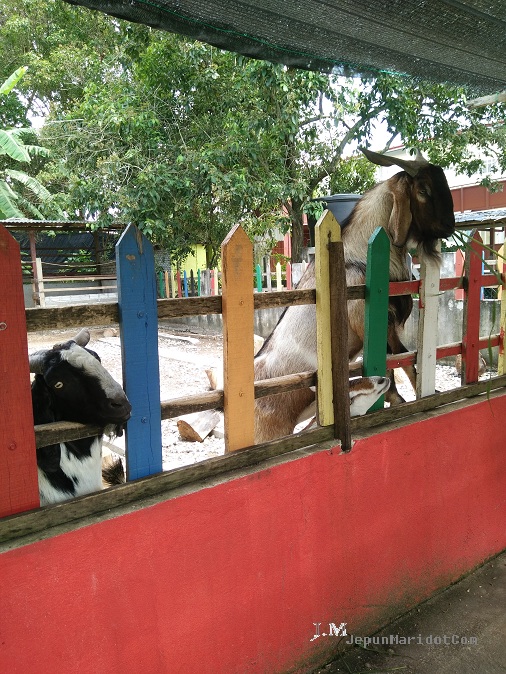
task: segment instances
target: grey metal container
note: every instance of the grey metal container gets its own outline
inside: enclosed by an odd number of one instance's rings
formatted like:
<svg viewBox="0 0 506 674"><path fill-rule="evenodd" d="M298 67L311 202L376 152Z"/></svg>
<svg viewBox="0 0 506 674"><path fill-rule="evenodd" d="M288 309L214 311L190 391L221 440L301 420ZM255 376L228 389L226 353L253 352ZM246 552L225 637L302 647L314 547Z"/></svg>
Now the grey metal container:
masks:
<svg viewBox="0 0 506 674"><path fill-rule="evenodd" d="M314 201L322 201L332 213L340 225L342 224L346 218L350 215L355 205L360 199L362 195L356 194L334 194L336 195L331 195L314 199Z"/></svg>

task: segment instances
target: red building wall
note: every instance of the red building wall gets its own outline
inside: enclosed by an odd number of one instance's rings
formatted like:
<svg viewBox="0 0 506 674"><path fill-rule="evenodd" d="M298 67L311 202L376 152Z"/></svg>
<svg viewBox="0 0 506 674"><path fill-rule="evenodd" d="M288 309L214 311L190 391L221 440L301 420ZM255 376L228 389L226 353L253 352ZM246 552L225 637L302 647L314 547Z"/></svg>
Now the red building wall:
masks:
<svg viewBox="0 0 506 674"><path fill-rule="evenodd" d="M336 652L337 637L321 637L312 641L315 623L347 623L347 633L363 636L506 547L506 457L503 440L506 399L504 395L356 441L349 455L329 450L306 452L297 460L285 460L232 479L57 536L0 553L0 671L12 674L140 674L238 674L307 671Z"/></svg>
<svg viewBox="0 0 506 674"><path fill-rule="evenodd" d="M497 192L492 193L486 188L482 186L468 186L457 188L451 190L454 204L454 210L458 212L468 210L485 210L497 208L506 208L506 181L499 181L502 186L502 190Z"/></svg>

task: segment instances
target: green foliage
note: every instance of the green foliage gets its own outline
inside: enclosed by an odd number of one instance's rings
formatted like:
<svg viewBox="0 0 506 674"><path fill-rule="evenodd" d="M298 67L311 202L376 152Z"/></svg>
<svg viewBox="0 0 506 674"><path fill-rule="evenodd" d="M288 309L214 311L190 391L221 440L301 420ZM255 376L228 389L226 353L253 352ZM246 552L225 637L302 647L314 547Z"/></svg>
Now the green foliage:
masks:
<svg viewBox="0 0 506 674"><path fill-rule="evenodd" d="M21 84L28 111L31 115L47 115L51 109L70 110L82 96L84 89L91 81L100 82L103 76L112 66L121 65L120 59L122 55L117 51L119 23L100 13L72 6L59 0L0 0L0 79L8 77L15 69L27 65L28 70ZM121 36L127 33L125 28ZM122 22L120 26L128 26Z"/></svg>
<svg viewBox="0 0 506 674"><path fill-rule="evenodd" d="M33 138L33 130L25 128L15 128L11 129L0 129L0 218L4 219L23 218L29 217L43 219L44 215L39 208L51 202L51 196L47 189L34 177L25 172L10 167L17 163L30 164L32 157L48 157L47 149L31 144L26 144L24 140ZM9 95L26 72L26 68L22 67L12 74L0 87L0 100Z"/></svg>

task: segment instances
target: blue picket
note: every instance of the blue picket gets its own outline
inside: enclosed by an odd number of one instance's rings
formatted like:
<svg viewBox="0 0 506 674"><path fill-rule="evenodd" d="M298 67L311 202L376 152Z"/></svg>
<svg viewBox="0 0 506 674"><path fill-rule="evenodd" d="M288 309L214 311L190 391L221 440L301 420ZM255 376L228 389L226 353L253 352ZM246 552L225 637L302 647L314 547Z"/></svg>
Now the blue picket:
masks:
<svg viewBox="0 0 506 674"><path fill-rule="evenodd" d="M129 225L116 245L117 281L124 384L126 393L132 405L132 416L127 425L127 475L130 480L161 472L162 468L161 412L160 401L160 384L158 354L157 288L152 245L134 225Z"/></svg>

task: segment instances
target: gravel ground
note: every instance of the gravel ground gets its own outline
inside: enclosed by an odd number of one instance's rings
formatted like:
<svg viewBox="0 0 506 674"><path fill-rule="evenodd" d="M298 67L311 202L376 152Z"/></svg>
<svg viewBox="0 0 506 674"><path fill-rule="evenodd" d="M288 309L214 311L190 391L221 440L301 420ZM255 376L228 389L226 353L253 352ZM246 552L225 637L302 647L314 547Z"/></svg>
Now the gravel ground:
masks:
<svg viewBox="0 0 506 674"><path fill-rule="evenodd" d="M220 367L222 362L222 336L210 336L178 331L173 327L161 324L159 332L159 352L161 391L161 400L168 400L209 390L209 383L205 370L211 367ZM181 439L177 427L177 419L162 421L163 465L164 470L168 470L224 454L224 442L222 438L211 435L202 442L186 442ZM89 346L98 353L104 365L116 380L122 381L120 340L118 336L110 336L105 328L91 329L91 338ZM47 331L28 334L29 352L44 348L51 348L54 344L70 339L77 333L74 329L69 331ZM439 391L449 390L458 386L461 381L453 366L437 364L436 386ZM402 370L396 375L398 390L406 400L412 400L416 397ZM124 437L114 440L114 444L124 451Z"/></svg>

